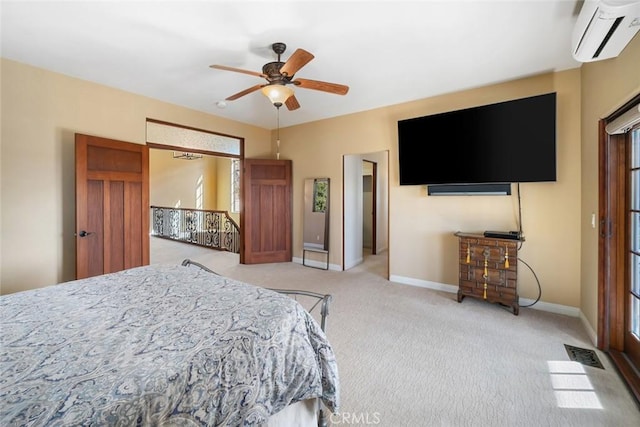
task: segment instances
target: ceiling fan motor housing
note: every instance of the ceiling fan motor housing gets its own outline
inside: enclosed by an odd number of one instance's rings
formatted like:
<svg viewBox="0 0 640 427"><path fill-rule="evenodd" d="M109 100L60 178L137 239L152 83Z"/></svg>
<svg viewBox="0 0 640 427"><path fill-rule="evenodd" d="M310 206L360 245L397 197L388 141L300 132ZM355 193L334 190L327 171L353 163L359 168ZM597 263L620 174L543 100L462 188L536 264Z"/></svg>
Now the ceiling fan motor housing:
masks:
<svg viewBox="0 0 640 427"><path fill-rule="evenodd" d="M277 61L265 64L262 69L262 72L270 83L278 83L285 84L290 83L290 81L293 76L285 76L279 71L284 64L284 62Z"/></svg>
<svg viewBox="0 0 640 427"><path fill-rule="evenodd" d="M264 65L262 69L262 73L266 76L268 81L272 84L286 84L290 82L292 76L288 77L288 78L281 73L280 70L285 63L281 61L280 56L285 52L286 48L286 44L281 42L277 42L272 44L272 49L277 55L277 61L271 62Z"/></svg>

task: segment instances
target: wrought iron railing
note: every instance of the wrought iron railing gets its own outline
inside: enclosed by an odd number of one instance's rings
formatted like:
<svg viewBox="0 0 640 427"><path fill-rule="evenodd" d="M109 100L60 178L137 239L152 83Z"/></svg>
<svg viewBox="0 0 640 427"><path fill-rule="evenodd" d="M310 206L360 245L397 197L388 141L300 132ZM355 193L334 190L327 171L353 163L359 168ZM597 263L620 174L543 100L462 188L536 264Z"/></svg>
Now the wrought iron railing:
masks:
<svg viewBox="0 0 640 427"><path fill-rule="evenodd" d="M151 206L152 222L152 236L170 239L236 253L240 252L240 236L239 227L226 211L191 209Z"/></svg>

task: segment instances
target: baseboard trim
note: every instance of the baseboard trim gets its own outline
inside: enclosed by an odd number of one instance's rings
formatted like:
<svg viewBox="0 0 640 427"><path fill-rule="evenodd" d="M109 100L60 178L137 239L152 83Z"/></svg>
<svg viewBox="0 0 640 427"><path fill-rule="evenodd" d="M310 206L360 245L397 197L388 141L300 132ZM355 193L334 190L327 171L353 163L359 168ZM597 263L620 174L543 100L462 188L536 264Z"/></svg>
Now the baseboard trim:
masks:
<svg viewBox="0 0 640 427"><path fill-rule="evenodd" d="M457 293L458 289L458 285L451 285L400 276L395 275L391 275L389 281L401 284L420 287L452 293ZM579 309L580 308L539 301L532 306L525 308L530 308L553 313L567 315L573 317L580 317L581 313ZM519 302L522 308L535 302L535 300L524 298L520 298Z"/></svg>
<svg viewBox="0 0 640 427"><path fill-rule="evenodd" d="M597 334L596 332L588 321L586 317L582 311L580 309L579 316L581 321L585 330L585 331L589 337L593 345L596 347L598 346L597 338Z"/></svg>
<svg viewBox="0 0 640 427"><path fill-rule="evenodd" d="M521 308L528 308L580 318L587 334L595 346L597 339L597 335L579 308L575 307L540 301L529 307L524 307L534 303L535 300L521 297L519 301ZM389 280L390 282L404 285L408 285L456 294L458 290L458 286L395 275L390 275ZM322 268L326 268L326 263L310 260L305 260L308 266ZM334 271L343 271L340 265L333 264L329 264L329 270ZM302 265L302 258L294 257L291 261Z"/></svg>

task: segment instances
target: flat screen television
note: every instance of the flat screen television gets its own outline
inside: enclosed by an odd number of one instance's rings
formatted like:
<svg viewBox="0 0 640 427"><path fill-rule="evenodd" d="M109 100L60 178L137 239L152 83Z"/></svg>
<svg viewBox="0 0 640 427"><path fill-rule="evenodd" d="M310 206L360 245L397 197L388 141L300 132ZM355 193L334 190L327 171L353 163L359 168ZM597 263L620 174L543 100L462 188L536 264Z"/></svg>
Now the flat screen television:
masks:
<svg viewBox="0 0 640 427"><path fill-rule="evenodd" d="M398 137L400 185L542 182L556 181L556 92L465 109L398 121Z"/></svg>

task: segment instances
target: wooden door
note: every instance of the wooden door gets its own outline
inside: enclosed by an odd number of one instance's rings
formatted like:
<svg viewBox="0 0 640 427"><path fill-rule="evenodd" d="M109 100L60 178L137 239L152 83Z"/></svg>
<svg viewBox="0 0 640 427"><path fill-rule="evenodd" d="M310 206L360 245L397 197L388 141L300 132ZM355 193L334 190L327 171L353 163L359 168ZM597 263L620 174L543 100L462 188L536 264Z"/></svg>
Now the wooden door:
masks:
<svg viewBox="0 0 640 427"><path fill-rule="evenodd" d="M81 134L75 134L76 174L76 277L79 279L114 272L138 266L149 264L149 182L148 149L146 145L136 144Z"/></svg>
<svg viewBox="0 0 640 427"><path fill-rule="evenodd" d="M290 160L250 159L245 159L243 163L244 172L243 187L244 214L241 218L241 225L243 245L240 256L240 263L247 264L286 262L292 261L292 165Z"/></svg>
<svg viewBox="0 0 640 427"><path fill-rule="evenodd" d="M640 129L624 134L607 135L605 131L605 120L600 122L600 161L599 182L600 216L598 313L598 348L607 351L638 401L640 401L640 319L640 229L640 197L638 190L640 183Z"/></svg>

